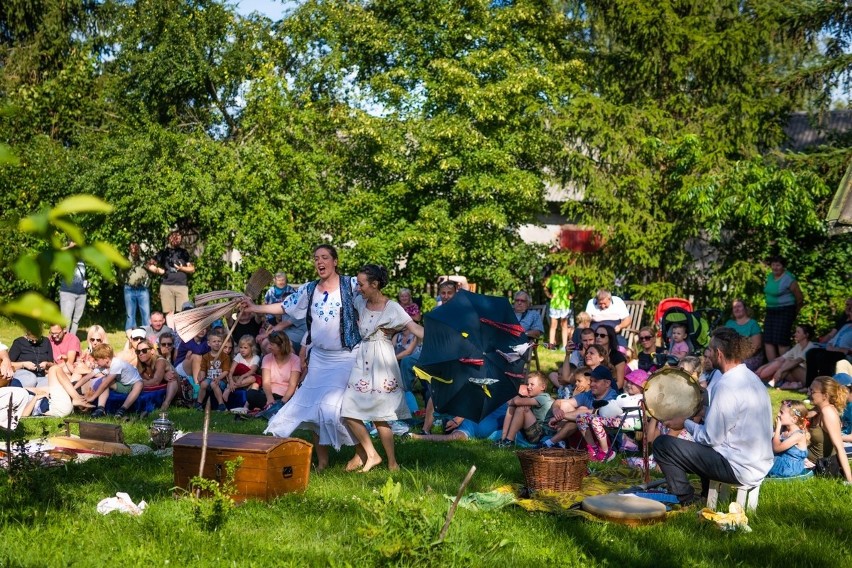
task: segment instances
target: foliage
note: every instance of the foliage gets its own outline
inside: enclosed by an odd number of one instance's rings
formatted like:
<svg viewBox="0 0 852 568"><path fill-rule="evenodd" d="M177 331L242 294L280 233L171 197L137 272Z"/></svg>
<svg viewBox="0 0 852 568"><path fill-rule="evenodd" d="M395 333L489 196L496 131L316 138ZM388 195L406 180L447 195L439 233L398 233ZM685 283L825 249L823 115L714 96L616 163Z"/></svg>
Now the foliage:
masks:
<svg viewBox="0 0 852 568"><path fill-rule="evenodd" d="M222 482L198 476L194 476L190 481L189 498L192 502L193 518L202 531L217 531L224 527L228 519L229 514L236 504L232 497L237 491L235 480L236 471L241 466L243 458L239 457L235 460L225 461L225 475ZM195 494L197 492L203 493L204 497Z"/></svg>
<svg viewBox="0 0 852 568"><path fill-rule="evenodd" d="M359 503L367 514L362 524L356 531L356 564L374 564L408 566L432 561L441 520L428 516L422 505L423 497L412 500L401 495L401 484L388 477L375 499Z"/></svg>
<svg viewBox="0 0 852 568"><path fill-rule="evenodd" d="M33 237L47 246L40 251L24 254L14 263L14 272L19 281L43 291L57 274L66 281L72 281L77 262L83 262L95 268L105 279L114 280L113 266L125 267L129 264L111 244L101 241L95 241L89 244L83 230L73 221L72 216L82 214L108 214L112 209L108 204L97 198L86 195L76 195L64 199L53 208L45 209L20 220L16 229L22 233ZM18 322L27 329L39 335L43 324L67 323L55 303L47 298L41 292L29 291L0 306L0 313ZM63 245L72 241L76 244L69 247Z"/></svg>
<svg viewBox="0 0 852 568"><path fill-rule="evenodd" d="M827 240L822 221L829 198L850 158L848 136L801 155L785 150L783 127L791 110L824 111L827 95L848 79L850 26L846 4L809 1L543 1L309 0L278 21L237 15L233 6L219 0L57 1L11 0L0 7L0 103L17 111L0 115L0 128L21 156L19 168L0 167L0 220L9 223L74 194L92 194L116 207L109 218L84 217L78 224L90 240L110 240L122 251L132 239L158 251L168 231L176 227L197 238L197 271L190 280L191 292L240 287L255 267L288 271L296 283L313 277L309 252L314 244L330 241L341 249L341 270L351 272L367 260L391 267L394 285L420 288L440 275L457 271L487 291L513 290L537 280L545 248L523 244L517 229L546 212L546 187L561 189L579 200L564 203L567 220L596 229L604 246L595 254L560 254L557 260L578 283L577 298L587 298L601 285L649 303L671 295L693 295L700 304L721 306L740 294L760 312L766 257L776 251L786 255L810 302L804 316L821 326L827 324L826 306L848 293L848 240ZM113 312L121 310L118 288L98 273L92 276L88 302ZM0 235L0 245L10 259L32 252L36 241L9 230ZM26 291L7 266L0 267L0 298ZM242 263L230 263L235 250L243 253Z"/></svg>
<svg viewBox="0 0 852 568"><path fill-rule="evenodd" d="M39 445L32 452L28 447L28 442L21 427L14 431L1 427L4 439L3 449L5 456L3 466L0 470L0 524L11 522L20 522L37 518L44 513L46 508L62 508L64 504L51 479L56 473L56 468L50 468L46 466L48 455ZM47 429L42 424L42 437L47 435ZM6 415L0 418L6 421Z"/></svg>

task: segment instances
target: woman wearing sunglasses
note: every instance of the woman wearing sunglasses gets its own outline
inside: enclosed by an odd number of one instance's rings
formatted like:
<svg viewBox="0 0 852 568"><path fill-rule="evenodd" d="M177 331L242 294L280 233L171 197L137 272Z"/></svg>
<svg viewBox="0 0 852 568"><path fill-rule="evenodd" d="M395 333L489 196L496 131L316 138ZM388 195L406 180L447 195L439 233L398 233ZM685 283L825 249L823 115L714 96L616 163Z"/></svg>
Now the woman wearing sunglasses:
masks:
<svg viewBox="0 0 852 568"><path fill-rule="evenodd" d="M605 347L608 351L608 361L613 370L613 375L615 383L613 386L619 393L623 390L627 365L627 359L619 350L617 339L617 334L614 328L609 325L599 325L595 331L595 344Z"/></svg>
<svg viewBox="0 0 852 568"><path fill-rule="evenodd" d="M657 347L656 343L656 339L651 327L646 326L640 329L638 335L639 350L638 357L638 368L650 373L662 366L665 356L665 350L661 347ZM660 355L662 355L662 362L661 360Z"/></svg>
<svg viewBox="0 0 852 568"><path fill-rule="evenodd" d="M136 345L135 350L137 361L136 367L142 379L143 385L143 392L166 391L166 395L161 407L161 411L167 410L179 388L179 382L173 368L166 358L160 356L157 349L147 340L142 340Z"/></svg>
<svg viewBox="0 0 852 568"><path fill-rule="evenodd" d="M92 372L97 366L92 356L92 349L96 346L102 344L108 344L108 339L105 329L99 325L93 325L87 329L87 345L86 349L82 350L80 355L75 362L75 365L70 378L71 382L75 383L82 377Z"/></svg>

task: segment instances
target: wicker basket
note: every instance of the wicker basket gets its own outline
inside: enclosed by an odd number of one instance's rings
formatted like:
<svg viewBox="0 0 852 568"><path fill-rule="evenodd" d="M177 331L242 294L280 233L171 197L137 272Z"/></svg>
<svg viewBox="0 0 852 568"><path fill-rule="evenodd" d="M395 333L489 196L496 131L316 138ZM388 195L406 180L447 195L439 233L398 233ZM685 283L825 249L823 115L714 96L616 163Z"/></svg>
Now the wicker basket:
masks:
<svg viewBox="0 0 852 568"><path fill-rule="evenodd" d="M581 487L583 478L587 475L588 454L582 451L554 448L542 448L544 449L526 450L517 452L527 488L531 491L545 490L559 492L578 491Z"/></svg>

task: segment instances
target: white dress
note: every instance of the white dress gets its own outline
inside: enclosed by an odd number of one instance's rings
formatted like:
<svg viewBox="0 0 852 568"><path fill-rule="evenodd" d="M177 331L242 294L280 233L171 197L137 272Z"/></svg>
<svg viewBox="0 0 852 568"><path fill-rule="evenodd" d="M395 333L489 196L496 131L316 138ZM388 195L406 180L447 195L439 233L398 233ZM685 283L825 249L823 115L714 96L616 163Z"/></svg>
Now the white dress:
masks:
<svg viewBox="0 0 852 568"><path fill-rule="evenodd" d="M342 304L339 290L328 293L316 291L312 303L305 292L305 286L284 301L286 311L297 318L306 317L309 301L312 314L312 324L311 328L312 344L306 378L291 399L270 421L264 433L280 437L289 437L296 429L307 429L319 435L319 444L339 449L343 445L354 445L351 435L341 420L341 406L353 363L359 350L357 345L351 352L342 347L340 340L340 317Z"/></svg>
<svg viewBox="0 0 852 568"><path fill-rule="evenodd" d="M392 341L383 330L399 331L413 320L397 302L389 300L382 311L374 311L366 308L366 299L360 296L355 299L355 306L359 314L359 328L362 338L361 346L353 366L344 398L341 416L375 421L388 421L409 418L411 414L404 400L399 364L396 358Z"/></svg>

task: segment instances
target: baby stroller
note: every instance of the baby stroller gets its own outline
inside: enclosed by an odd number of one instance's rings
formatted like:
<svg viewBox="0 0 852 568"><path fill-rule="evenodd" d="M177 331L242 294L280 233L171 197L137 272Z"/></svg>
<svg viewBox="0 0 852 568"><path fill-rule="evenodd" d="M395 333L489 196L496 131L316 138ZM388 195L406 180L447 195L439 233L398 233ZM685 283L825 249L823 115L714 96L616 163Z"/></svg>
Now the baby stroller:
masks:
<svg viewBox="0 0 852 568"><path fill-rule="evenodd" d="M717 326L721 318L721 310L713 308L697 310L688 309L682 305L674 305L663 312L658 323L666 348L671 349L671 329L674 324L682 324L686 326L687 332L687 342L689 346L691 355L701 355L709 344L711 331Z"/></svg>

